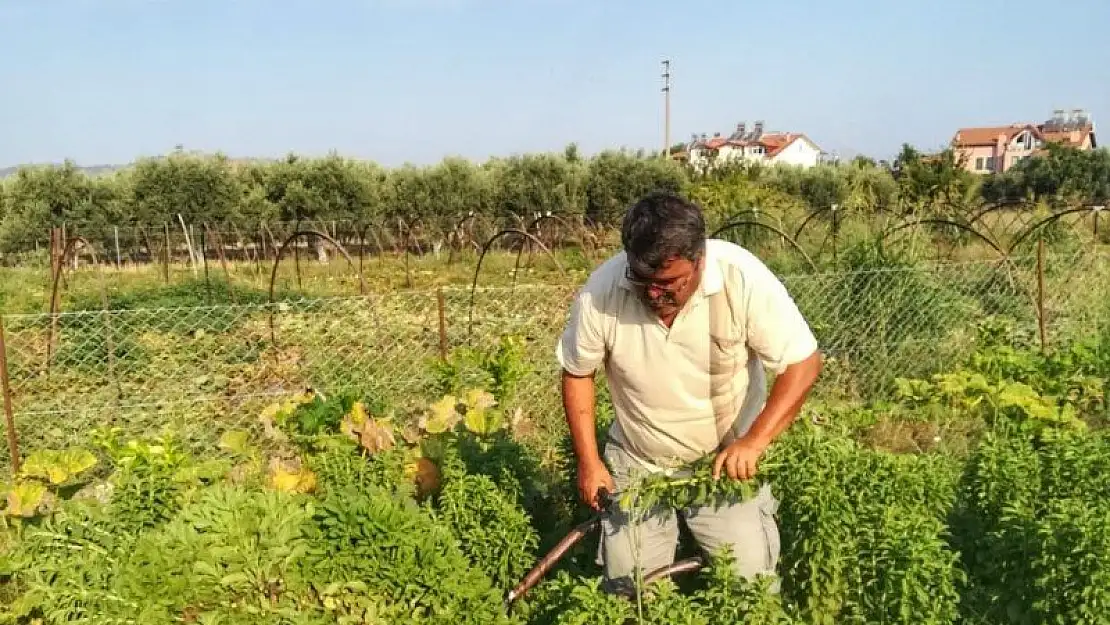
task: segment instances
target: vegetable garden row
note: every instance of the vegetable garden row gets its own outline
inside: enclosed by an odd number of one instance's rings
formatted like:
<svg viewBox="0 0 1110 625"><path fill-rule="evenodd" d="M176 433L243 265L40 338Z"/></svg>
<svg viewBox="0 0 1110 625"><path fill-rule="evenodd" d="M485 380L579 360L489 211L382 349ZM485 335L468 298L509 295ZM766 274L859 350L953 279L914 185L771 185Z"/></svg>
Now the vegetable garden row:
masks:
<svg viewBox="0 0 1110 625"><path fill-rule="evenodd" d="M505 596L547 550L589 514L576 500L569 441L547 446L521 444L519 413L504 409L499 387L460 387L409 419L370 394L305 394L270 405L258 415L258 428L224 432L219 453L197 456L171 439L128 437L107 427L88 432L84 445L30 453L8 496L0 539L0 623L697 623L1106 623L1110 621L1110 441L1106 433L1110 338L1106 330L1044 354L984 325L969 356L943 375L899 381L897 393L880 401L847 402L818 398L765 458L760 478L771 481L779 500L781 592L732 577L721 554L712 554L706 569L653 582L629 599L603 593L595 560L596 536L585 539L524 597L507 607ZM654 478L627 494L625 503L647 511L654 502L708 501L719 493L754 485L709 479L703 465L671 481ZM599 430L611 417L603 397ZM896 448L904 439L916 443L914 452Z"/></svg>

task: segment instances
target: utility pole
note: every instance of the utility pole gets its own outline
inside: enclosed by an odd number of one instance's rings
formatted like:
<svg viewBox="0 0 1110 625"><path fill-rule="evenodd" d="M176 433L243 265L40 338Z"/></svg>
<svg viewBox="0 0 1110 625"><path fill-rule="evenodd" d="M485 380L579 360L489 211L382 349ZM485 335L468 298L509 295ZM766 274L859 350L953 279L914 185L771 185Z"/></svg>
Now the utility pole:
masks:
<svg viewBox="0 0 1110 625"><path fill-rule="evenodd" d="M663 60L663 73L664 85L662 89L664 96L665 113L664 114L665 119L664 124L664 155L667 160L670 156L670 99L671 85L670 60Z"/></svg>

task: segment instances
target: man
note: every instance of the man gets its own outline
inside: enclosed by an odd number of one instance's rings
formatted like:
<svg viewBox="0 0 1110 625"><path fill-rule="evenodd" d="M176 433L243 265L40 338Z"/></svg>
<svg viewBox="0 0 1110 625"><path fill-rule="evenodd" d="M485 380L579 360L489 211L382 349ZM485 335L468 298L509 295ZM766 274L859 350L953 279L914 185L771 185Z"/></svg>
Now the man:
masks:
<svg viewBox="0 0 1110 625"><path fill-rule="evenodd" d="M761 455L797 415L822 366L815 337L782 283L755 256L737 245L707 238L701 208L675 195L655 192L632 206L622 223L622 251L593 271L571 307L570 319L555 350L562 372L563 403L578 464L578 488L583 501L599 510L598 491L619 492L645 471L665 471L715 453L713 477L748 481L756 475ZM610 588L630 587L637 568L643 574L674 562L679 532L679 513L700 547L708 552L731 546L738 574L747 578L776 572L779 549L775 499L767 485L751 500L685 510L660 510L635 523L623 509L604 519L599 556ZM616 415L602 454L595 439L595 371L604 366ZM768 396L764 368L777 375Z"/></svg>

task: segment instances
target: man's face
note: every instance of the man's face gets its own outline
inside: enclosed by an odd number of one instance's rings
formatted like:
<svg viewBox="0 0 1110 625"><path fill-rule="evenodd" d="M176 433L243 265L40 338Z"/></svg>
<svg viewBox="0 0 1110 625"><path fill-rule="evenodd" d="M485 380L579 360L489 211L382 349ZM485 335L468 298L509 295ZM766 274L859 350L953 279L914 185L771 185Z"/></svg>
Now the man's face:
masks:
<svg viewBox="0 0 1110 625"><path fill-rule="evenodd" d="M695 262L682 258L672 258L664 263L656 273L650 276L640 276L628 271L627 278L646 305L661 317L676 314L687 302L698 287L701 261Z"/></svg>

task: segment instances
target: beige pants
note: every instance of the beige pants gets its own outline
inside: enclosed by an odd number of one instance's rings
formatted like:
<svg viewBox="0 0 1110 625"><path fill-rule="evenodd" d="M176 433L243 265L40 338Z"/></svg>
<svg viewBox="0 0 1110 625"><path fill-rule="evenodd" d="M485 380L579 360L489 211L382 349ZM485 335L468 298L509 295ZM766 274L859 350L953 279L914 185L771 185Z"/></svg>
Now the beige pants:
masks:
<svg viewBox="0 0 1110 625"><path fill-rule="evenodd" d="M759 574L775 575L780 551L779 534L775 517L777 502L768 484L764 484L755 498L718 506L702 506L679 510L663 509L636 512L637 519L631 519L628 512L614 505L613 513L602 521L598 558L598 564L603 566L607 585L613 591L626 591L633 588L637 567L643 575L674 562L679 538L678 514L682 517L702 551L713 552L730 546L735 559L735 571L740 576L750 580ZM610 470L619 493L637 476L638 466L620 447L611 443L606 445L604 459Z"/></svg>

